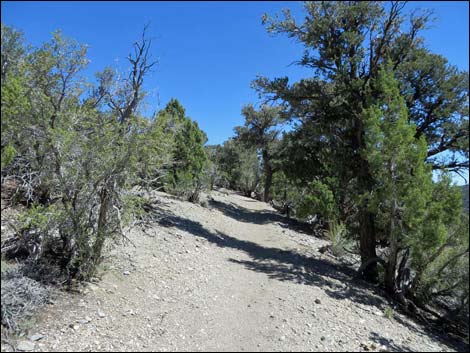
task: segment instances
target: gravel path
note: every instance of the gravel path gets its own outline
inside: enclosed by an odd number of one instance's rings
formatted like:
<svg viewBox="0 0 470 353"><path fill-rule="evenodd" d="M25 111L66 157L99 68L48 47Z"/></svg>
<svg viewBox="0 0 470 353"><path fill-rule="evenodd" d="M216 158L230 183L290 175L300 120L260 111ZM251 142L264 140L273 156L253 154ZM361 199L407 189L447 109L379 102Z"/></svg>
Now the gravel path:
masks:
<svg viewBox="0 0 470 353"><path fill-rule="evenodd" d="M105 262L102 280L88 285L82 294L63 293L40 314L30 330L35 337L25 338L20 348L41 351L260 351L451 351L458 348L446 345L404 316L394 312L392 319L383 315L389 304L367 287L351 282L352 273L344 269L335 259L317 251L326 241L307 234L289 224L267 204L230 193L213 192L208 208L168 198L162 193L153 194L155 223L145 230L134 229L127 234L134 245L116 246Z"/></svg>

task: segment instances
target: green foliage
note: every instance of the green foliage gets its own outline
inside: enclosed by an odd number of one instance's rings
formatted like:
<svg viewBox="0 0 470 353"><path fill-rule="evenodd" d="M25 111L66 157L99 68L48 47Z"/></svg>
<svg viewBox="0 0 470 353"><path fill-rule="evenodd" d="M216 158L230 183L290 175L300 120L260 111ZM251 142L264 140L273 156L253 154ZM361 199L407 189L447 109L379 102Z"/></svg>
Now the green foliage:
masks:
<svg viewBox="0 0 470 353"><path fill-rule="evenodd" d="M378 104L373 105L365 111L366 149L362 152L369 163L371 174L375 181L375 186L373 192L367 195L369 202L369 206L376 217L377 225L387 233L387 238L397 238L403 233L413 234L417 232L424 218L432 181L430 168L424 162L426 154L426 144L424 139L414 139L415 126L408 124L407 110L404 102L400 95L395 79L390 71L382 70L375 82L377 91L381 92ZM403 224L390 224L396 222L397 218Z"/></svg>
<svg viewBox="0 0 470 353"><path fill-rule="evenodd" d="M235 137L226 141L222 146L218 146L215 153L212 157L213 161L217 164L217 169L219 173L219 179L218 186L228 187L232 189L242 191L245 195L250 196L257 188L261 177L260 164L256 148L247 146Z"/></svg>
<svg viewBox="0 0 470 353"><path fill-rule="evenodd" d="M176 194L189 200L197 201L199 194L204 184L204 173L208 165L208 158L204 146L207 140L205 133L199 129L197 122L193 121L185 115L185 110L176 99L172 99L163 110L159 112L156 118L155 123L157 130L161 132L163 136L173 141L171 153L172 166L169 167L164 178L164 184L165 190Z"/></svg>
<svg viewBox="0 0 470 353"><path fill-rule="evenodd" d="M415 139L415 127L408 122L407 110L392 71L387 67L379 71L377 79L373 82L375 90L379 93L375 103L364 111L365 135L366 147L363 151L363 158L368 161L370 174L374 180L374 186L372 191L361 195L358 202L366 205L374 216L376 229L381 231L382 238L389 242L389 253L386 260L385 285L389 291L394 292L398 286L396 282L396 274L399 249L419 234L420 228L424 220L432 182L431 168L425 164L426 150L426 144L424 139Z"/></svg>
<svg viewBox="0 0 470 353"><path fill-rule="evenodd" d="M310 215L318 215L328 222L334 222L337 218L337 209L334 196L328 185L318 180L310 182L305 191L304 197L298 207L297 213L299 217L306 218Z"/></svg>
<svg viewBox="0 0 470 353"><path fill-rule="evenodd" d="M274 170L273 169L272 161L279 131L276 128L281 121L280 112L280 108L264 105L257 112L251 104L246 106L242 109L242 113L245 117L245 122L244 126L236 127L234 129L237 135L237 140L244 144L248 147L260 149L262 158L264 186L263 198L265 202L271 201L271 192L270 192Z"/></svg>
<svg viewBox="0 0 470 353"><path fill-rule="evenodd" d="M1 155L1 167L2 169L9 165L13 160L15 156L17 151L15 149L11 144L9 144L2 150Z"/></svg>
<svg viewBox="0 0 470 353"><path fill-rule="evenodd" d="M384 310L384 316L390 320L392 320L394 317L394 310L390 307L386 307Z"/></svg>
<svg viewBox="0 0 470 353"><path fill-rule="evenodd" d="M287 177L284 171L281 169L274 173L272 186L271 193L273 200L274 206L279 207L282 212L288 215L288 217L293 216L298 216L297 211L298 206L302 203L302 189L295 184L291 179ZM278 165L283 162L277 160Z"/></svg>
<svg viewBox="0 0 470 353"><path fill-rule="evenodd" d="M244 151L240 151L239 160L238 171L235 172L235 185L238 185L238 189L242 191L245 195L249 196L256 191L260 180L260 176L259 161L256 151L248 148Z"/></svg>
<svg viewBox="0 0 470 353"><path fill-rule="evenodd" d="M1 26L1 80L2 86L7 78L12 78L18 74L18 70L24 57L25 52L24 43L24 38L23 33L2 23Z"/></svg>
<svg viewBox="0 0 470 353"><path fill-rule="evenodd" d="M145 213L144 206L147 202L143 197L129 193L127 193L122 196L121 200L122 204L122 208L124 211L122 215L122 226L130 225L132 221L137 220L143 218Z"/></svg>
<svg viewBox="0 0 470 353"><path fill-rule="evenodd" d="M246 142L248 145L255 146L262 149L269 149L272 142L275 141L279 132L276 130L276 126L281 122L280 111L280 107L272 107L265 105L261 106L260 110L256 111L253 105L250 104L243 107L242 114L245 118L245 122L244 126L237 127L234 129L240 141Z"/></svg>
<svg viewBox="0 0 470 353"><path fill-rule="evenodd" d="M414 296L423 302L429 302L439 295L456 296L468 295L468 256L469 232L468 215L458 211L462 209L462 201L460 191L457 186L452 186L450 177L445 176L433 184L432 196L427 205L427 213L419 232L409 243L412 253L411 262L416 271L412 288Z"/></svg>
<svg viewBox="0 0 470 353"><path fill-rule="evenodd" d="M329 228L326 232L328 238L331 242L331 248L334 255L340 257L344 255L346 246L347 246L348 242L347 230L346 226L342 223L332 222Z"/></svg>
<svg viewBox="0 0 470 353"><path fill-rule="evenodd" d="M87 64L86 46L55 32L50 41L28 51L15 51L15 60L9 59L9 71L4 75L2 70L2 178L4 162L10 161L13 150L17 156L4 173L22 179L25 196L31 205L21 219L22 249L34 249L32 256L38 261L47 254L48 243L54 244L54 260L69 283L73 279L86 279L93 275L100 261L105 240L122 232L133 216L138 217L142 202L129 196L126 190L137 184L149 185L169 159L166 149L172 142L155 123L138 117L137 111L145 94L142 89L143 78L153 64L148 62L147 40L144 35L141 41L134 44L136 51L129 58L129 63L137 70L131 70L129 77L124 78L108 68L98 75L98 87L85 83L79 74ZM2 59L13 55L8 50L22 46L18 44L2 47ZM4 29L2 25L2 44L4 40Z"/></svg>
<svg viewBox="0 0 470 353"><path fill-rule="evenodd" d="M412 239L410 239L408 243L413 250L413 255L412 260L415 267L419 268L427 263L430 254L434 253L444 244L448 241L449 235L456 231L460 226L461 221L459 211L462 207L462 202L459 188L451 185L451 180L449 176L445 176L432 185L431 199L426 203L426 215L420 225L418 234Z"/></svg>
<svg viewBox="0 0 470 353"><path fill-rule="evenodd" d="M434 168L448 170L459 170L468 168L468 148L469 144L468 135L468 99L469 79L468 72L460 70L448 63L447 59L439 55L431 53L426 49L420 48L410 53L410 59L397 66L396 75L400 83L400 90L409 108L409 118L416 126L416 137L425 136L428 146L427 161L433 164ZM445 156L441 153L446 151Z"/></svg>
<svg viewBox="0 0 470 353"><path fill-rule="evenodd" d="M134 136L135 140L133 143L136 149L135 160L131 161L138 178L139 183L147 187L157 188L161 187L163 179L165 175L165 170L171 166L173 161L172 151L174 147L174 135L165 132L165 127L161 124L161 120L154 119L151 121L145 118L136 119L136 129L137 133Z"/></svg>
<svg viewBox="0 0 470 353"><path fill-rule="evenodd" d="M49 232L54 226L63 216L63 212L54 205L46 206L34 204L24 212L19 218L19 223L22 230L29 230L34 229L39 231L45 233Z"/></svg>
<svg viewBox="0 0 470 353"><path fill-rule="evenodd" d="M18 219L17 233L18 237L15 246L3 254L9 260L18 258L23 259L27 258L30 262L43 263L48 261L55 262L61 259L57 257L51 259L49 255L54 254L57 247L57 242L60 241L58 229L66 222L67 216L63 210L56 205L52 205L46 206L38 204L34 204L22 213ZM49 257L45 262L46 257Z"/></svg>
<svg viewBox="0 0 470 353"><path fill-rule="evenodd" d="M31 109L30 102L27 97L26 92L26 78L18 72L17 76L9 76L2 81L1 90L1 140L2 150L5 146L9 145L13 147L16 141L26 137L25 131L27 131L28 113Z"/></svg>
<svg viewBox="0 0 470 353"><path fill-rule="evenodd" d="M339 219L345 224L349 233L359 238L361 260L364 265L377 258L378 243L387 248L383 256L385 261L384 284L389 292L415 300L419 297L434 298L447 295L452 297L455 310L468 307L468 227L462 224L460 196L447 178L432 182L432 170L457 171L468 170L468 72L457 70L441 56L429 53L418 33L426 27L429 16L428 12L407 17L403 11L405 3L395 2L386 8L381 2L306 2L304 20L296 20L287 9L282 17L265 15L262 20L270 33L283 34L298 41L305 48L298 64L312 70L312 75L291 84L286 76L272 79L258 77L253 86L267 99L280 103L283 115L290 116L295 127L283 136L278 164L290 183L302 190L301 214L321 214L324 218ZM376 279L377 263L373 262L364 271L365 278ZM406 273L411 273L411 288L407 287Z"/></svg>
<svg viewBox="0 0 470 353"><path fill-rule="evenodd" d="M214 189L216 185L220 185L222 176L219 166L219 160L220 146L216 145L205 145L206 154L208 158L207 165L205 169L205 172L208 184L208 187L211 192Z"/></svg>

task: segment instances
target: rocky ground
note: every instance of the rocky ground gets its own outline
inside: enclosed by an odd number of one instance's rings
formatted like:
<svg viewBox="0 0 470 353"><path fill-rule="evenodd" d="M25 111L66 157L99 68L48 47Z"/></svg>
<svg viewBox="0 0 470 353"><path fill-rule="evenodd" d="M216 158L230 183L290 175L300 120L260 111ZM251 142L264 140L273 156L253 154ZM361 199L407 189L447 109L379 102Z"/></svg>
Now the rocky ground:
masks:
<svg viewBox="0 0 470 353"><path fill-rule="evenodd" d="M269 205L229 192L214 192L207 207L171 199L161 193L152 194L154 222L148 227L131 229L127 234L131 242L112 248L103 267L101 280L88 284L80 294L62 293L30 323L29 334L10 344L2 344L2 350L70 351L315 351L453 351L466 348L448 342L394 310L385 299L374 293L374 289L353 281L353 272L329 255L317 251L328 242L310 235L278 215Z"/></svg>

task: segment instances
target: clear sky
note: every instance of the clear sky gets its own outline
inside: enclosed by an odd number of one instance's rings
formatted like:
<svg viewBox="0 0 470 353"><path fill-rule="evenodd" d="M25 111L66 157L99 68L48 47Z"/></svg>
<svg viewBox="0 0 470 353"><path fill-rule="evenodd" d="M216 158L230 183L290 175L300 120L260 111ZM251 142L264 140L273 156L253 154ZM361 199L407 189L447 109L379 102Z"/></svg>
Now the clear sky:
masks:
<svg viewBox="0 0 470 353"><path fill-rule="evenodd" d="M171 97L177 97L186 109L189 116L198 122L201 128L207 133L210 144L221 143L233 134L233 126L242 124L241 107L249 102L258 103L258 96L250 87L250 82L259 74L270 77L287 75L292 81L309 74L307 70L290 64L301 57L303 47L290 39L280 36L270 36L261 24L262 13L273 14L288 6L296 16L302 16L302 3L262 1L250 2L111 2L41 2L3 1L1 7L1 21L23 31L28 42L36 46L50 39L52 30L61 29L64 34L90 46L88 56L91 62L85 74L91 76L108 65L115 65L125 69L125 58L130 51L133 42L138 39L145 24L150 22L149 35L154 38L152 52L159 64L146 82L146 88L150 93L147 108L149 112L162 108ZM407 5L409 10L416 8L434 8L437 21L431 29L424 32L427 44L430 49L447 57L449 61L462 69L468 70L469 53L469 2L447 2L411 2Z"/></svg>
<svg viewBox="0 0 470 353"><path fill-rule="evenodd" d="M125 69L125 59L131 50L133 42L139 38L145 24L150 23L149 36L153 38L152 54L159 62L154 72L147 79L145 87L149 94L146 109L149 113L162 108L172 96L179 99L192 119L196 120L209 138L208 144L221 143L233 134L233 127L242 124L241 109L244 104L258 102L258 96L250 87L250 82L258 75L270 77L288 76L292 82L309 75L309 70L290 64L300 58L303 50L302 46L283 36L270 36L261 24L262 13L275 14L287 6L297 18L302 18L302 3L297 1L287 2L275 1L231 2L139 2L135 1L93 2L54 1L46 2L1 1L1 19L4 24L11 25L24 32L28 43L38 45L50 39L52 31L61 29L65 35L89 45L88 58L92 60L84 75L92 77L94 73L109 65ZM420 8L434 9L436 20L430 29L423 32L427 48L448 58L449 62L464 70L469 70L469 2L431 1L416 2L410 1L407 6L408 11Z"/></svg>

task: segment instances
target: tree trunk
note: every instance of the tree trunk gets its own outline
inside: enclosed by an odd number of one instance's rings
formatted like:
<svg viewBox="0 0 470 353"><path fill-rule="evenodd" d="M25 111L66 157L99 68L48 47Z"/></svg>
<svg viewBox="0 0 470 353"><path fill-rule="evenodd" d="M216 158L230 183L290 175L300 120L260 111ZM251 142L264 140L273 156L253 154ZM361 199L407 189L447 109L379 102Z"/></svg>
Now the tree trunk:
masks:
<svg viewBox="0 0 470 353"><path fill-rule="evenodd" d="M344 170L341 172L340 179L340 190L338 191L339 195L339 202L340 220L341 222L346 223L348 216L348 211L346 203L347 184L349 179L347 174Z"/></svg>
<svg viewBox="0 0 470 353"><path fill-rule="evenodd" d="M368 196L359 206L360 247L361 263L364 263L370 259L377 257L376 250L376 234L374 213L369 211ZM358 165L356 170L358 181L359 193L363 193L370 194L373 186L373 181L369 171L369 165L367 160L358 153L357 158ZM363 136L363 124L360 118L355 120L355 136L353 140L353 146L359 151L363 150L365 147ZM363 276L367 281L376 282L378 278L378 273L377 262L373 262L364 269Z"/></svg>
<svg viewBox="0 0 470 353"><path fill-rule="evenodd" d="M105 228L107 223L107 214L109 206L109 193L106 186L102 190L100 194L100 206L98 222L97 233L96 239L93 245L92 255L93 267L97 265L100 261L101 255L102 250L106 236Z"/></svg>
<svg viewBox="0 0 470 353"><path fill-rule="evenodd" d="M361 263L364 263L370 259L377 257L376 250L376 245L375 228L373 218L373 214L364 210L361 210L360 221L360 243ZM376 282L378 278L378 270L376 262L373 262L363 270L363 277L369 281Z"/></svg>
<svg viewBox="0 0 470 353"><path fill-rule="evenodd" d="M396 282L395 278L397 262L398 248L397 238L396 234L395 225L395 220L396 200L394 200L392 208L390 212L390 224L389 235L390 243L389 247L390 249L390 253L385 270L385 278L384 283L386 291L391 294L395 294L396 290Z"/></svg>
<svg viewBox="0 0 470 353"><path fill-rule="evenodd" d="M407 267L407 262L409 258L409 254L410 252L409 248L406 248L406 249L403 255L402 255L398 269L397 277L397 281L396 282L398 286L398 291L404 296L406 295L409 288L410 275L410 271Z"/></svg>

